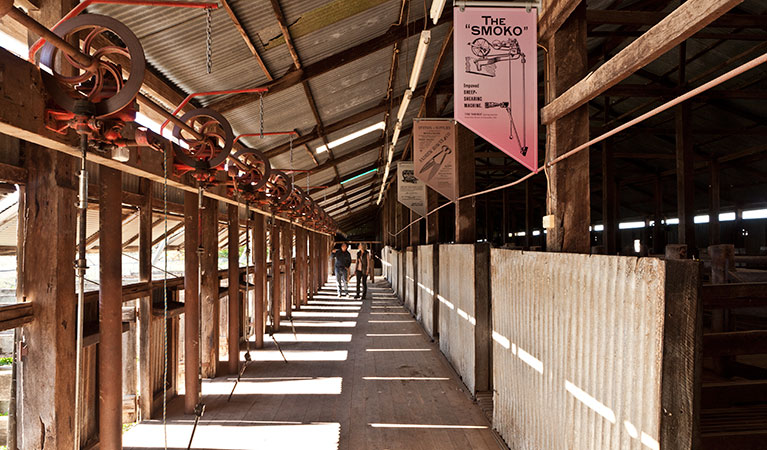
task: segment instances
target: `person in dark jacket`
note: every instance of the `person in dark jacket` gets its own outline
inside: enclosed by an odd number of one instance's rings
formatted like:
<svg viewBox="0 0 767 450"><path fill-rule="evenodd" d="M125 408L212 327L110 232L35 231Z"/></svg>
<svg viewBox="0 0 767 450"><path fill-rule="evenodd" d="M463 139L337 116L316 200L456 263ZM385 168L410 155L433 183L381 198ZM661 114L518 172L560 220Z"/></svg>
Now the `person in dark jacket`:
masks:
<svg viewBox="0 0 767 450"><path fill-rule="evenodd" d="M334 270L336 275L338 294L339 297L348 296L348 286L349 274L348 270L351 265L351 256L347 249L347 244L342 242L340 250L335 250L332 256L334 260Z"/></svg>
<svg viewBox="0 0 767 450"><path fill-rule="evenodd" d="M365 243L359 244L355 268L355 274L357 283L355 299L360 298L360 285L362 285L362 299L366 299L367 289L367 278L370 273L372 279L372 273L374 266L372 255L367 249Z"/></svg>

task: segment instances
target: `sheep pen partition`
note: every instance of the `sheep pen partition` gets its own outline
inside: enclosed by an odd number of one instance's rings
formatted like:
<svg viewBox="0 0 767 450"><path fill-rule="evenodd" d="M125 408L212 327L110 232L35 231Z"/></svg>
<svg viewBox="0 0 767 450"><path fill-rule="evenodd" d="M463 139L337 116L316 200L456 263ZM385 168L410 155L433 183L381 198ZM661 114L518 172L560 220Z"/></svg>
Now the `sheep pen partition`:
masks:
<svg viewBox="0 0 767 450"><path fill-rule="evenodd" d="M535 252L492 249L491 265L494 410L493 424L512 450L551 449L692 449L696 429L696 391L699 387L700 310L698 300L699 269L697 263L646 258Z"/></svg>

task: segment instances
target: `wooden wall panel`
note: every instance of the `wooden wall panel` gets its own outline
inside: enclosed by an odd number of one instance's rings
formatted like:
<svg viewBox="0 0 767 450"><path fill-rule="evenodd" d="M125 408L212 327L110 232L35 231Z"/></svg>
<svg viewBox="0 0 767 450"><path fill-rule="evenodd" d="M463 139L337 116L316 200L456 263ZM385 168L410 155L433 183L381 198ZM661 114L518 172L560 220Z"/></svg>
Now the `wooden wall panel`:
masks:
<svg viewBox="0 0 767 450"><path fill-rule="evenodd" d="M439 250L438 245L424 245L418 247L417 260L418 275L417 280L418 291L417 314L417 318L423 325L426 331L432 339L436 339L438 335L438 325L439 301L437 300L439 271L437 266L435 271Z"/></svg>

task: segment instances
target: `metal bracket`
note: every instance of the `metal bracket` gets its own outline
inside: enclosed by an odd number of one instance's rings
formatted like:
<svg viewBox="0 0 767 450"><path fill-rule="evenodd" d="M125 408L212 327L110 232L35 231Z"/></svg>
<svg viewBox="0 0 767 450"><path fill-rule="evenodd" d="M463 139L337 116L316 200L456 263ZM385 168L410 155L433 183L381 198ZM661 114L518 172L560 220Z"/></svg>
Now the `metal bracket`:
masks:
<svg viewBox="0 0 767 450"><path fill-rule="evenodd" d="M514 1L516 0L498 1L476 0L454 0L453 4L459 8L462 13L466 7L518 7L516 8L524 7L528 13L532 8L536 8L536 12L540 14L541 6L541 0L522 0Z"/></svg>

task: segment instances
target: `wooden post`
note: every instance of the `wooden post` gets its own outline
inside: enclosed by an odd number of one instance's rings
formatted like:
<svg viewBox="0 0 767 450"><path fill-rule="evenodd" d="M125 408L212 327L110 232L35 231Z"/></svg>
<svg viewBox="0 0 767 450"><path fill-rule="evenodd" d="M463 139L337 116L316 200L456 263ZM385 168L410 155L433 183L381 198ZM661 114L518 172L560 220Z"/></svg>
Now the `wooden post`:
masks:
<svg viewBox="0 0 767 450"><path fill-rule="evenodd" d="M76 244L76 203L75 158L55 151L27 144L26 165L28 172L28 183L25 190L24 210L19 212L19 218L23 219L27 237L18 242L18 248L27 269L21 272L22 297L25 302L33 302L36 319L23 327L23 331L27 354L21 357L21 366L23 409L20 419L18 446L25 449L57 448L68 449L73 448L74 399L75 395L76 315L75 272L73 268Z"/></svg>
<svg viewBox="0 0 767 450"><path fill-rule="evenodd" d="M720 208L720 170L718 161L715 159L710 162L710 176L711 180L710 193L709 231L710 238L709 239L710 245L716 245L720 243L720 224L719 220Z"/></svg>
<svg viewBox="0 0 767 450"><path fill-rule="evenodd" d="M731 244L722 244L720 245L713 245L708 247L708 253L711 259L711 284L723 284L728 283L729 272L735 270L735 247ZM711 332L720 332L731 331L730 326L730 313L729 309L716 309L711 312ZM730 368L734 359L731 356L714 357L714 371L719 374L729 378L730 375Z"/></svg>
<svg viewBox="0 0 767 450"><path fill-rule="evenodd" d="M151 339L152 299L151 294L138 299L138 327L139 341L138 346L139 374L139 397L138 406L140 413L140 417L144 420L150 419L152 411L153 389L151 385ZM141 282L149 283L152 279L152 268L151 264L152 252L152 181L143 177L140 181L140 191L143 197L143 204L140 208L139 225L139 278Z"/></svg>
<svg viewBox="0 0 767 450"><path fill-rule="evenodd" d="M200 344L202 349L202 374L204 378L215 378L218 372L220 309L218 269L218 202L206 196L203 200L203 208L201 212L202 240L202 252L200 257L201 277L201 291L202 313L201 321L202 335L202 340Z"/></svg>
<svg viewBox="0 0 767 450"><path fill-rule="evenodd" d="M603 233L605 250L607 255L614 255L618 253L619 247L617 237L618 233L617 212L617 184L615 181L615 176L614 159L608 147L608 140L602 142L602 199Z"/></svg>
<svg viewBox="0 0 767 450"><path fill-rule="evenodd" d="M509 216L511 209L512 209L508 203L509 201L509 188L502 190L502 222L501 231L502 235L501 244L505 245L508 239L508 228Z"/></svg>
<svg viewBox="0 0 767 450"><path fill-rule="evenodd" d="M293 286L292 282L293 278L292 257L293 232L292 225L284 225L281 239L282 243L282 251L284 262L284 275L283 280L284 286L283 295L286 318L290 319L292 317L293 303Z"/></svg>
<svg viewBox="0 0 767 450"><path fill-rule="evenodd" d="M557 164L548 170L551 182L549 203L551 210L547 213L554 216L554 227L546 231L546 246L548 251L556 251L586 253L590 252L590 206L589 151L583 151ZM561 95L587 75L588 69L588 58L586 44L586 3L581 1L570 16L548 42L549 54L547 72L551 80L548 91L548 102ZM583 105L546 126L550 158L554 158L587 141L589 137L589 128L588 105Z"/></svg>
<svg viewBox="0 0 767 450"><path fill-rule="evenodd" d="M691 119L691 102L685 102L675 107L676 155L677 201L679 223L678 228L678 243L687 245L687 256L692 257L697 255L694 221L694 158L690 119ZM686 83L686 46L683 42L679 48L679 86L683 87Z"/></svg>
<svg viewBox="0 0 767 450"><path fill-rule="evenodd" d="M420 222L416 222L410 226L409 233L410 237L409 238L411 246L415 246L420 245L421 241L420 230ZM409 224L416 220L421 216L411 210L409 216L410 217Z"/></svg>
<svg viewBox="0 0 767 450"><path fill-rule="evenodd" d="M403 226L404 220L403 214L403 210L399 202L393 199L394 205L394 212L395 216L394 227L393 233L397 236L394 236L394 245L398 250L402 250L403 240L403 233L399 233ZM393 193L395 189L399 189L399 184L395 182L391 184Z"/></svg>
<svg viewBox="0 0 767 450"><path fill-rule="evenodd" d="M526 179L525 184L525 249L529 250L531 245L532 236L531 235L532 211L532 203L530 181Z"/></svg>
<svg viewBox="0 0 767 450"><path fill-rule="evenodd" d="M122 264L122 172L100 165L99 172L99 325L100 340L98 347L99 422L99 447L105 450L122 450Z"/></svg>
<svg viewBox="0 0 767 450"><path fill-rule="evenodd" d="M252 259L254 267L254 318L255 340L255 348L259 349L263 348L266 318L266 312L267 297L266 288L267 280L266 235L266 216L260 214L256 214L253 220L252 235Z"/></svg>
<svg viewBox="0 0 767 450"><path fill-rule="evenodd" d="M271 248L272 277L271 288L271 305L272 331L275 332L279 331L280 323L281 297L281 292L280 247L280 227L276 219L272 219L270 240Z"/></svg>
<svg viewBox="0 0 767 450"><path fill-rule="evenodd" d="M426 217L426 244L437 244L439 241L439 212L436 212ZM431 211L439 206L439 194L434 190L427 187L427 198L426 203L427 207L427 211Z"/></svg>
<svg viewBox="0 0 767 450"><path fill-rule="evenodd" d="M475 172L474 139L473 133L459 123L456 127L456 152L455 169L457 176L457 193L459 197L473 193L475 189ZM476 218L475 197L458 201L455 206L455 243L476 243Z"/></svg>
<svg viewBox="0 0 767 450"><path fill-rule="evenodd" d="M184 192L184 268L185 272L184 281L184 305L185 355L184 359L185 375L185 389L184 410L186 414L192 414L199 400L200 384L199 380L200 362L200 317L199 310L200 306L199 283L199 212L197 194L190 192ZM151 389L148 395L151 397ZM151 409L151 398L149 403Z"/></svg>
<svg viewBox="0 0 767 450"><path fill-rule="evenodd" d="M662 184L660 177L656 177L654 185L654 200L655 208L653 234L653 254L664 254L666 244L664 224L662 223L663 219L663 207Z"/></svg>
<svg viewBox="0 0 767 450"><path fill-rule="evenodd" d="M240 298L239 243L240 234L239 219L239 207L236 205L228 205L228 324L228 373L235 374L239 373L240 325Z"/></svg>

